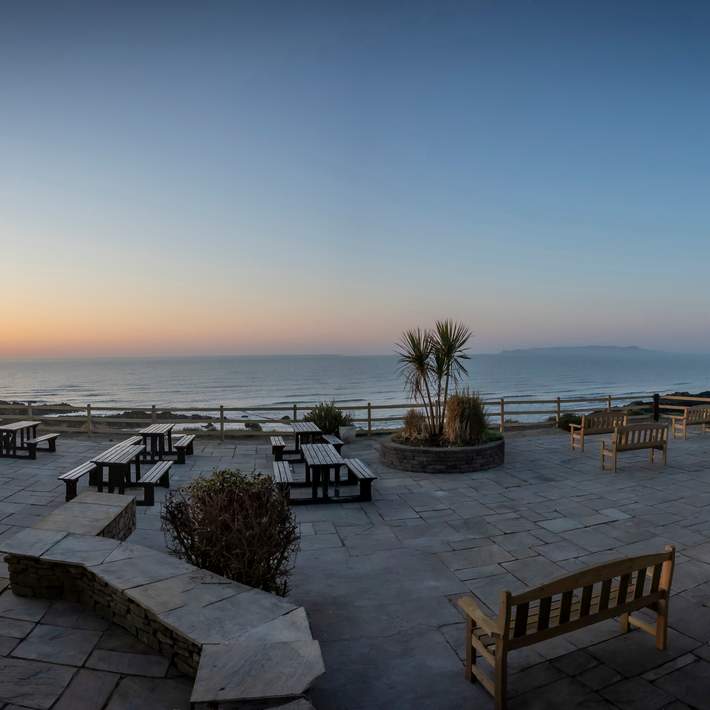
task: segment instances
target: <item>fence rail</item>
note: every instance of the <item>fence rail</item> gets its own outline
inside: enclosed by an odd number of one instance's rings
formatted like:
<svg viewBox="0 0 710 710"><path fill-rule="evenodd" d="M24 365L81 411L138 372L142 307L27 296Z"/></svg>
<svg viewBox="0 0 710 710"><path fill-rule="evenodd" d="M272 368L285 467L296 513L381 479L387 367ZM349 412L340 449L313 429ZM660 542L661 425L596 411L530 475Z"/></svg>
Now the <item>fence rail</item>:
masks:
<svg viewBox="0 0 710 710"><path fill-rule="evenodd" d="M273 432L288 432L290 424L302 418L314 405L299 403L239 406L221 405L198 407L151 405L144 406L91 403L84 405L39 404L29 401L0 405L0 421L23 415L59 430L89 433L130 433L157 421L174 424L183 429L202 427L201 434L219 437L254 434L266 427ZM618 395L549 397L543 398L515 397L484 399L489 419L500 431L521 426L556 425L564 414L583 414L602 409L618 409L626 411L642 406L652 408L655 417L680 412L690 402L694 404L710 403L710 398L670 395L647 394L631 396ZM341 407L351 414L354 423L368 435L400 428L404 413L411 408L421 409L423 405L414 403L367 403L358 404L340 403ZM116 413L129 413L121 417Z"/></svg>

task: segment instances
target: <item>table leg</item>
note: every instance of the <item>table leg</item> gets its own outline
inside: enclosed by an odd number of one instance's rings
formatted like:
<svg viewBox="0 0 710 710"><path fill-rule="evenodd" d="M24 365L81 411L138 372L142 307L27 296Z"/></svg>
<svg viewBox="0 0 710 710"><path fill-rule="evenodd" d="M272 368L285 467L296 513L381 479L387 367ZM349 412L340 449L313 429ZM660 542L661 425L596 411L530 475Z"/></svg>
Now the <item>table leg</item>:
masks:
<svg viewBox="0 0 710 710"><path fill-rule="evenodd" d="M137 455L135 459L136 475L136 482L137 484L140 480L141 475L140 466L140 455ZM130 481L130 463L128 466L128 475Z"/></svg>
<svg viewBox="0 0 710 710"><path fill-rule="evenodd" d="M172 432L172 430L169 430L167 435L168 439L168 452L171 456L173 453Z"/></svg>
<svg viewBox="0 0 710 710"><path fill-rule="evenodd" d="M318 497L318 484L320 472L320 467L311 467L312 491L312 499L315 501Z"/></svg>
<svg viewBox="0 0 710 710"><path fill-rule="evenodd" d="M165 457L165 435L160 435L158 438L158 459L162 461Z"/></svg>
<svg viewBox="0 0 710 710"><path fill-rule="evenodd" d="M322 479L321 484L322 482L322 496L324 500L328 499L328 488L330 480L330 467L325 467L321 473Z"/></svg>
<svg viewBox="0 0 710 710"><path fill-rule="evenodd" d="M17 432L12 432L11 435L10 442L10 446L12 453L13 457L17 455Z"/></svg>

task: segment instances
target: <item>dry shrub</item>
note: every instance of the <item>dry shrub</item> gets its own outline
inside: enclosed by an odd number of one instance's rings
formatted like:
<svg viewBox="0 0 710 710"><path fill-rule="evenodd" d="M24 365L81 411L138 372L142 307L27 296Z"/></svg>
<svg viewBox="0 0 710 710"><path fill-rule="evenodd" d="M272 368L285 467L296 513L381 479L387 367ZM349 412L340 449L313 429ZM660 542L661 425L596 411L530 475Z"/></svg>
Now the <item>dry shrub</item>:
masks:
<svg viewBox="0 0 710 710"><path fill-rule="evenodd" d="M422 441L428 438L429 432L425 415L419 410L413 408L408 410L403 419L403 424L402 439L409 441Z"/></svg>
<svg viewBox="0 0 710 710"><path fill-rule="evenodd" d="M485 439L488 424L484 406L480 398L476 393L472 393L467 390L453 395L448 399L445 420L445 437L450 444L455 446L476 445L482 443Z"/></svg>
<svg viewBox="0 0 710 710"><path fill-rule="evenodd" d="M237 470L219 470L209 477L196 479L184 487L171 491L161 511L162 528L165 534L168 548L181 558L194 565L243 584L281 595L286 595L292 558L298 547L298 529L287 498L269 476L244 474Z"/></svg>

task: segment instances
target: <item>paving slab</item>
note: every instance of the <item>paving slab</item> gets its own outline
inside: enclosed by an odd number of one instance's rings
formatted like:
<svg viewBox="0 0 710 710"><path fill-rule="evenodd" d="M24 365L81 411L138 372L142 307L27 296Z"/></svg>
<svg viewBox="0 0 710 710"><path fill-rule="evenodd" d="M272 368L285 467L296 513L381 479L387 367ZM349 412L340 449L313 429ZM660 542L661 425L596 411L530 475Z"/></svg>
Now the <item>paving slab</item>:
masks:
<svg viewBox="0 0 710 710"><path fill-rule="evenodd" d="M16 657L67 665L81 666L97 643L101 635L101 631L68 628L43 624L38 624L22 642L13 651L12 656Z"/></svg>
<svg viewBox="0 0 710 710"><path fill-rule="evenodd" d="M0 658L0 699L12 703L26 707L45 710L51 707L68 685L76 669L54 664L11 658Z"/></svg>

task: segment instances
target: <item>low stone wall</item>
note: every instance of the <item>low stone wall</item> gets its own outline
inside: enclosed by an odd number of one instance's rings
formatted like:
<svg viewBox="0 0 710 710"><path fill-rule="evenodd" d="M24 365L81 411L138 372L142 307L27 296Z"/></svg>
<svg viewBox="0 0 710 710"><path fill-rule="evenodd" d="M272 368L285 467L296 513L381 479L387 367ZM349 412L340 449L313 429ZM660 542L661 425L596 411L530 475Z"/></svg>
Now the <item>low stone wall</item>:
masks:
<svg viewBox="0 0 710 710"><path fill-rule="evenodd" d="M201 649L199 645L171 629L154 614L99 578L88 569L78 566L7 554L6 559L14 593L20 596L48 599L62 599L79 603L103 618L122 627L143 643L170 658L180 671L194 677L199 664Z"/></svg>
<svg viewBox="0 0 710 710"><path fill-rule="evenodd" d="M504 439L479 446L471 447L418 447L399 444L389 438L380 444L380 459L385 465L404 471L431 473L461 473L474 472L494 468L504 463L505 449L505 443Z"/></svg>

